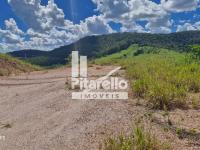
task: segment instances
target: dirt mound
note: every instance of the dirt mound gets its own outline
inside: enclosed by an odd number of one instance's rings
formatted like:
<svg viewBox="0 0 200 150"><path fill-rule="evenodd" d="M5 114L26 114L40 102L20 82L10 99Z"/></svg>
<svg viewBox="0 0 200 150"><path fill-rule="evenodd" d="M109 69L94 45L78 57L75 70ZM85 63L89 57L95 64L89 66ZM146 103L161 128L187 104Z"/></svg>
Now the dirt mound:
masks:
<svg viewBox="0 0 200 150"><path fill-rule="evenodd" d="M27 63L17 59L5 54L0 54L0 76L9 76L9 75L22 73L29 72L33 71L40 70L40 68Z"/></svg>

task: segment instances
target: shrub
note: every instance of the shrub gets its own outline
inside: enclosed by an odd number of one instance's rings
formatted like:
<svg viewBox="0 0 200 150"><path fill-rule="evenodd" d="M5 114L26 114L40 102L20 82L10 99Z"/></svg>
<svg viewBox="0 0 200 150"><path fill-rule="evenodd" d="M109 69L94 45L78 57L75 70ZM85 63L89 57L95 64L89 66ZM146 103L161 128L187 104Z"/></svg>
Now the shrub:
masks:
<svg viewBox="0 0 200 150"><path fill-rule="evenodd" d="M196 59L200 60L200 46L198 45L195 45L191 46L190 54L191 52L192 55L191 56L195 59Z"/></svg>

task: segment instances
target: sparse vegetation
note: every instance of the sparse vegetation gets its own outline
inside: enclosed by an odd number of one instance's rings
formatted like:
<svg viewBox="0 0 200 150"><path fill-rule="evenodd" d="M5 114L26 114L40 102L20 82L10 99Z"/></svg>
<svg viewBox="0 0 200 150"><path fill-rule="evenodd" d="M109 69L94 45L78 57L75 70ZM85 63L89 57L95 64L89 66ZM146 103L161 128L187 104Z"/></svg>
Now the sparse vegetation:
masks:
<svg viewBox="0 0 200 150"><path fill-rule="evenodd" d="M149 103L153 105L153 108L163 109L165 108L169 109L173 107L185 107L187 104L187 93L192 92L199 92L200 88L200 69L199 64L194 62L190 64L184 63L184 59L183 54L178 54L171 52L166 51L166 52L158 54L149 54L138 57L130 60L125 60L124 64L127 70L127 75L132 81L132 86L133 90L137 96L147 99Z"/></svg>
<svg viewBox="0 0 200 150"><path fill-rule="evenodd" d="M170 109L176 107L187 107L188 102L188 93L196 93L200 91L200 67L198 61L194 60L189 63L186 60L186 54L167 50L168 49L161 49L150 47L138 47L136 44L128 49L120 52L121 53L111 55L97 60L96 61L97 64L113 64L117 63L122 65L126 69L127 75L131 82L132 87L135 97L143 98L147 100L149 105L153 108L160 109Z"/></svg>
<svg viewBox="0 0 200 150"><path fill-rule="evenodd" d="M17 59L5 54L0 54L0 76L8 76L12 74L17 74L27 72L35 71L37 70L41 70L41 68L37 66L33 65L30 64L23 61Z"/></svg>
<svg viewBox="0 0 200 150"><path fill-rule="evenodd" d="M184 130L181 128L176 128L176 133L180 139L181 138L182 138L183 133L184 135Z"/></svg>
<svg viewBox="0 0 200 150"><path fill-rule="evenodd" d="M170 150L171 148L170 144L160 142L155 136L150 133L150 131L145 131L145 129L141 126L137 125L133 130L133 131L130 136L126 136L122 134L117 138L111 138L107 139L104 143L100 148L100 150L138 150Z"/></svg>
<svg viewBox="0 0 200 150"><path fill-rule="evenodd" d="M191 48L190 53L192 58L195 59L200 60L200 46L198 45L195 45L191 46Z"/></svg>

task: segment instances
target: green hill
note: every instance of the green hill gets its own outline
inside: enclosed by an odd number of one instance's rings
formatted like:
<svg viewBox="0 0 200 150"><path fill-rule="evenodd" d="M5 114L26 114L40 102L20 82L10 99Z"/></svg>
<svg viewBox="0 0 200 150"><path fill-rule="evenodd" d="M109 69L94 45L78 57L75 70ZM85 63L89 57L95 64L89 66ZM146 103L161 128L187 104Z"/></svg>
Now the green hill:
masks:
<svg viewBox="0 0 200 150"><path fill-rule="evenodd" d="M15 57L22 59L26 58L27 61L33 64L44 66L49 66L59 64L64 64L67 62L66 59L70 54L72 50L78 50L81 55L86 55L90 58L95 58L115 53L127 48L133 44L137 44L141 46L151 46L159 48L167 48L172 49L178 51L187 51L189 45L200 44L200 31L186 31L188 32L183 32L167 34L159 34L137 33L117 33L106 35L96 36L92 36L86 37L72 44L65 46L60 47L48 52L44 52L35 50L27 50L12 52L10 54Z"/></svg>

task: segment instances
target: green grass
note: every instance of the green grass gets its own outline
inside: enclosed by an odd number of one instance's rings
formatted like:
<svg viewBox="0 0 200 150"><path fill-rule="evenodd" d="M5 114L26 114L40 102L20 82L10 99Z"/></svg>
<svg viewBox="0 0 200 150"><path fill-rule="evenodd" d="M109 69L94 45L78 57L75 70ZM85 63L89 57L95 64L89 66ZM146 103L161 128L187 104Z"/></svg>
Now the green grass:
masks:
<svg viewBox="0 0 200 150"><path fill-rule="evenodd" d="M29 64L29 63L22 61L5 54L0 54L0 76L8 76L12 74L16 74L25 72L29 72L39 70L41 70L41 68L37 66Z"/></svg>
<svg viewBox="0 0 200 150"><path fill-rule="evenodd" d="M134 52L136 52L138 48L138 46L137 45L133 45L131 46L126 50L122 50L121 52L110 55L97 59L96 59L94 63L98 65L106 65L115 64L119 64L120 62L120 60L125 59L126 59L133 56L134 54Z"/></svg>
<svg viewBox="0 0 200 150"><path fill-rule="evenodd" d="M148 131L144 131L146 130L144 128L140 126L136 126L133 130L133 131L130 136L125 136L122 134L116 138L109 138L100 146L100 150L170 150L172 146L167 143L163 143L161 142L153 135Z"/></svg>
<svg viewBox="0 0 200 150"><path fill-rule="evenodd" d="M144 98L151 104L153 108L164 109L170 109L174 107L184 107L187 105L188 101L187 93L192 92L200 92L200 69L199 64L194 62L189 64L185 63L185 58L182 54L178 54L174 52L170 52L166 51L165 53L144 55L137 57L133 59L125 60L123 63L127 71L128 78L130 79L132 84L132 88L136 96Z"/></svg>
<svg viewBox="0 0 200 150"><path fill-rule="evenodd" d="M188 59L184 53L180 53L163 49L154 48L145 46L146 47L138 47L136 44L128 49L121 52L117 54L112 55L96 60L96 64L117 64L123 66L126 70L128 79L130 80L132 89L135 96L140 98L144 98L152 108L159 109L170 109L178 107L180 108L187 107L189 101L188 97L188 93L196 93L200 91L200 67L199 62L191 60L188 61Z"/></svg>
<svg viewBox="0 0 200 150"><path fill-rule="evenodd" d="M127 49L123 50L118 53L117 53L103 57L100 58L95 60L94 63L98 65L104 65L117 64L121 64L121 60L122 60L135 57L143 54L157 54L164 50L165 49L161 49L153 47L148 46L140 47L136 44L133 45L132 45Z"/></svg>

